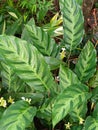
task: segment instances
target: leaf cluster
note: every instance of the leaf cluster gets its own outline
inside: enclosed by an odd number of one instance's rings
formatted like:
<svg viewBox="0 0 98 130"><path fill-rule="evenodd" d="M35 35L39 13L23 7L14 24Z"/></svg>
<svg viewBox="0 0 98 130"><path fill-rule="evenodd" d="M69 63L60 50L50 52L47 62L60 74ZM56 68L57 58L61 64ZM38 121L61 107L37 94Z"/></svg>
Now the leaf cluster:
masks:
<svg viewBox="0 0 98 130"><path fill-rule="evenodd" d="M84 19L83 15L82 10L78 2L74 0L61 0L59 1L61 13L63 18L63 37L59 44L56 43L56 40L52 36L53 30L51 34L49 30L46 31L45 28L36 26L34 22L33 18L26 24L23 30L20 38L13 36L9 36L5 34L0 35L0 57L1 87L0 91L1 95L0 102L0 130L33 130L40 129L36 124L36 119L38 119L43 126L50 130L55 129L59 129L58 125L63 124L61 129L82 130L97 130L98 128L98 78L97 63L97 56L96 49L93 43L89 40L83 43L84 33ZM77 50L81 50L76 58L73 58ZM5 101L7 108L3 108L3 101ZM3 96L5 100L1 100ZM11 97L9 102L8 97ZM81 47L82 44L85 47Z"/></svg>

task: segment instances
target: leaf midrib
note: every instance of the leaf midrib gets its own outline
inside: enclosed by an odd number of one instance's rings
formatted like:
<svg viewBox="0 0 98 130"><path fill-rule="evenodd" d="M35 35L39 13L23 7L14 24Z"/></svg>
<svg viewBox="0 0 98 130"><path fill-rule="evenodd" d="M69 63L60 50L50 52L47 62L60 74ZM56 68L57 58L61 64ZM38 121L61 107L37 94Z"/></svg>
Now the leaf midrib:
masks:
<svg viewBox="0 0 98 130"><path fill-rule="evenodd" d="M6 50L8 50L8 48L12 48L10 50L12 54L13 52L15 56L19 58L17 59L22 59L21 61L28 65L29 69L30 67L30 71L32 71L35 75L41 82L46 89L48 90L48 86L46 84L36 72L37 71L33 71L35 70L31 67L33 66L29 66L31 65L24 59L23 59L24 58L20 56L22 55L20 55L16 52L15 48L8 47ZM6 57L7 56L3 55L5 58L6 59L9 61ZM11 63L10 61L10 63L13 67L14 69L14 67ZM5 52L5 48L4 50ZM7 53L6 55L8 55ZM14 49L14 52L13 50ZM18 76L19 78L19 75Z"/></svg>

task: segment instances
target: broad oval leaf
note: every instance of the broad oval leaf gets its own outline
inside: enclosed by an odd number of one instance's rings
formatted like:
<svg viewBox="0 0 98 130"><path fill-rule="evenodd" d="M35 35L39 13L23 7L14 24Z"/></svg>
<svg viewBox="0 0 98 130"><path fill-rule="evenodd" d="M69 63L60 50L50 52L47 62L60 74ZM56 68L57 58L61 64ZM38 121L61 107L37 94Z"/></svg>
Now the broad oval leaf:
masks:
<svg viewBox="0 0 98 130"><path fill-rule="evenodd" d="M90 96L88 92L88 87L84 85L80 84L73 84L75 85L71 85L67 88L61 93L58 95L54 103L52 110L52 119L53 127L66 116L69 112L73 111L73 109L83 104L89 97Z"/></svg>
<svg viewBox="0 0 98 130"><path fill-rule="evenodd" d="M98 130L98 117L94 118L90 116L88 117L87 118L85 122L83 130Z"/></svg>
<svg viewBox="0 0 98 130"><path fill-rule="evenodd" d="M48 93L54 86L54 90L56 87L55 82L53 80L52 74L51 74L47 64L46 63L42 55L38 52L36 48L30 44L27 43L27 42L12 36L2 36L1 34L0 39L0 56L1 54L4 59L3 59L14 71L18 77L28 85L28 88L30 92L40 92L44 94L45 94L46 90Z"/></svg>
<svg viewBox="0 0 98 130"><path fill-rule="evenodd" d="M83 49L80 55L75 68L75 71L80 80L80 81L85 82L91 78L95 72L96 70L96 62L97 60L96 55L96 51L93 45L89 40L88 42Z"/></svg>
<svg viewBox="0 0 98 130"><path fill-rule="evenodd" d="M60 4L61 10L63 17L63 23L64 35L64 39L63 43L68 51L70 51L70 52L78 46L82 40L82 39L84 32L83 26L84 20L81 8L80 7L75 0L60 0Z"/></svg>
<svg viewBox="0 0 98 130"><path fill-rule="evenodd" d="M56 57L58 55L59 49L59 48L55 42L55 40L49 36L47 32L46 32L40 27L36 27L38 26L31 24L33 25L29 25L27 24L24 29L24 30L22 34L22 39L26 40L29 43L33 45L45 56L49 56Z"/></svg>
<svg viewBox="0 0 98 130"><path fill-rule="evenodd" d="M76 74L69 69L68 67L64 67L62 64L60 67L59 75L60 79L60 86L61 90L63 90L69 86L73 84L79 84L80 82Z"/></svg>
<svg viewBox="0 0 98 130"><path fill-rule="evenodd" d="M25 101L17 101L17 102L8 107L3 114L3 115L0 121L0 129L3 130L23 130L30 125L33 119L36 114L37 110L36 107L33 107L29 106L29 104Z"/></svg>

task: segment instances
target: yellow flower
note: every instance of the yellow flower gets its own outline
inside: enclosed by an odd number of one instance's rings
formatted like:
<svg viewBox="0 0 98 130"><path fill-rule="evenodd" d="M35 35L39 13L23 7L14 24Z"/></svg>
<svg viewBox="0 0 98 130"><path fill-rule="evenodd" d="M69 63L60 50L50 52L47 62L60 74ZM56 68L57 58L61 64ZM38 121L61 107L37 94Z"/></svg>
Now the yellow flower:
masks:
<svg viewBox="0 0 98 130"><path fill-rule="evenodd" d="M14 102L14 98L13 100L11 96L9 96L8 103L9 103L13 104Z"/></svg>
<svg viewBox="0 0 98 130"><path fill-rule="evenodd" d="M66 55L65 48L62 48L62 50L60 54L60 59L63 60L63 59Z"/></svg>
<svg viewBox="0 0 98 130"><path fill-rule="evenodd" d="M66 125L65 123L66 129L71 129L69 128L73 125L72 124L71 125L69 121Z"/></svg>
<svg viewBox="0 0 98 130"><path fill-rule="evenodd" d="M79 124L83 124L84 123L84 119L80 117L79 118Z"/></svg>
<svg viewBox="0 0 98 130"><path fill-rule="evenodd" d="M6 100L5 101L3 97L1 97L0 100L0 106L4 107L4 109L7 105Z"/></svg>

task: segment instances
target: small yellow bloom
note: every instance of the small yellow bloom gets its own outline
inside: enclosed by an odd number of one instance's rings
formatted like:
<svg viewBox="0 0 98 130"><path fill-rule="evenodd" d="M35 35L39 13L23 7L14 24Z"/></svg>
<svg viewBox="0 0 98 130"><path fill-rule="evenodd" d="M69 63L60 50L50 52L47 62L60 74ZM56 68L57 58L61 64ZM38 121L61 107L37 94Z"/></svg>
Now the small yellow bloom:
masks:
<svg viewBox="0 0 98 130"><path fill-rule="evenodd" d="M3 97L1 97L0 100L0 106L4 107L4 109L7 105L6 100L5 101Z"/></svg>
<svg viewBox="0 0 98 130"><path fill-rule="evenodd" d="M79 118L79 124L83 124L84 123L84 119L80 117Z"/></svg>
<svg viewBox="0 0 98 130"><path fill-rule="evenodd" d="M14 98L13 100L11 96L9 96L8 103L9 103L13 104L14 102Z"/></svg>
<svg viewBox="0 0 98 130"><path fill-rule="evenodd" d="M65 48L62 48L62 50L60 54L60 59L63 60L63 59L66 55Z"/></svg>
<svg viewBox="0 0 98 130"><path fill-rule="evenodd" d="M71 129L69 128L73 125L72 124L71 125L69 121L66 125L65 123L66 129Z"/></svg>

